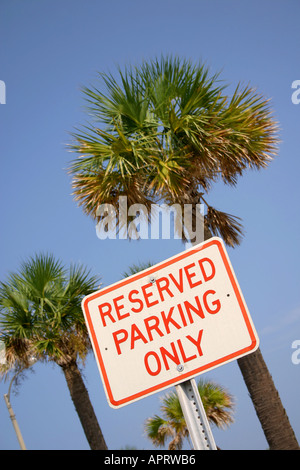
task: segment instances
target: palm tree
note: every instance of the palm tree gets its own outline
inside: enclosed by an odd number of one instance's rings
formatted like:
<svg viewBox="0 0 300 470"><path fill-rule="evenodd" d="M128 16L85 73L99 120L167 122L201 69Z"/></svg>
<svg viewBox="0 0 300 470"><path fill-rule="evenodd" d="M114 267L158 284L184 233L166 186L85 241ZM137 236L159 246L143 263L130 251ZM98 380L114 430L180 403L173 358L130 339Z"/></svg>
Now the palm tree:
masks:
<svg viewBox="0 0 300 470"><path fill-rule="evenodd" d="M225 94L226 85L219 81L218 75L209 76L209 70L202 64L193 65L190 61L169 57L163 57L135 67L127 67L123 73L120 69L118 79L106 74L99 74L104 91L93 88L83 88L94 122L73 133L73 142L70 146L70 150L79 154L72 162L70 168L75 199L87 215L97 220L97 209L101 204L108 203L114 205L117 217L119 196L127 196L129 205L136 203L144 204L148 210L153 203L161 201L170 204L191 204L193 208L193 233L195 229L196 203L203 202L206 206L204 238L214 235L221 236L227 245L234 247L240 243L243 229L239 218L212 207L206 200L213 183L221 181L233 187L247 169L265 169L278 150L277 124L272 116L268 101L248 86L237 86L231 96ZM297 441L259 349L246 358L238 359L240 367L270 448L299 448ZM123 221L119 218L118 227L121 231ZM193 240L191 235L184 233L183 237Z"/></svg>
<svg viewBox="0 0 300 470"><path fill-rule="evenodd" d="M189 432L187 427L185 421L178 396L176 392L171 391L162 398L162 404L161 409L163 417L156 415L146 421L145 426L146 434L156 447L161 447L165 446L168 439L171 439L168 446L168 450L181 450L185 439L189 439ZM197 384L200 396L209 422L215 425L219 428L225 428L233 422L233 416L234 402L232 396L222 387L208 380L204 380L200 379Z"/></svg>
<svg viewBox="0 0 300 470"><path fill-rule="evenodd" d="M6 350L6 364L1 367L1 372L5 377L12 371L28 368L32 365L32 357L37 361L56 363L63 371L72 399L91 449L108 449L100 428L79 368L79 362L83 363L91 347L89 339L81 309L81 301L83 296L96 290L99 285L99 279L91 275L87 269L80 265L73 265L67 270L51 255L40 254L33 257L22 263L20 271L9 275L7 281L0 284L0 334Z"/></svg>
<svg viewBox="0 0 300 470"><path fill-rule="evenodd" d="M150 262L152 261L149 261L145 262L139 262L138 264L134 264L128 267L128 270L122 273L122 278L124 278L128 277L153 266L154 263Z"/></svg>

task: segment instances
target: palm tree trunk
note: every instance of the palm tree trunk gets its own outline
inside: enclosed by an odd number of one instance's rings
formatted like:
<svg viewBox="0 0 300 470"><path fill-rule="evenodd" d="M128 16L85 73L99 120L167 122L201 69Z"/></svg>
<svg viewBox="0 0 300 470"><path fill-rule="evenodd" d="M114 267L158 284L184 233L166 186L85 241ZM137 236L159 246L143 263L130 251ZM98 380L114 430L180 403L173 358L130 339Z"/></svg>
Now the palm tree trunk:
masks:
<svg viewBox="0 0 300 470"><path fill-rule="evenodd" d="M268 443L271 450L299 450L299 445L296 438L288 417L282 404L281 399L275 386L271 375L264 360L259 348L256 351L237 360L239 366L259 420ZM204 240L208 240L212 235L204 224ZM196 227L195 218L195 214L193 220L193 230L195 231ZM194 214L196 211L195 201L192 201Z"/></svg>
<svg viewBox="0 0 300 470"><path fill-rule="evenodd" d="M85 433L87 439L89 443L91 450L107 450L107 446L104 439L102 432L99 425L85 385L76 362L74 361L67 364L61 365L61 367L65 376L71 397Z"/></svg>
<svg viewBox="0 0 300 470"><path fill-rule="evenodd" d="M254 352L237 360L240 369L247 387L270 449L271 450L299 450L299 446L285 410L283 406L280 398L259 348Z"/></svg>

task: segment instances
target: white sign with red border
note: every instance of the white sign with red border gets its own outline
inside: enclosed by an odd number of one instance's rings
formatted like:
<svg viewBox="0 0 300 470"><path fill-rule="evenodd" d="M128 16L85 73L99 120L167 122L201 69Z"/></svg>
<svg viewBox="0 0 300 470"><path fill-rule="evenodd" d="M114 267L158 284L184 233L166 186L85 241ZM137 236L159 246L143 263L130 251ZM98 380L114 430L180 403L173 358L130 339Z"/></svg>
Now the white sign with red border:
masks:
<svg viewBox="0 0 300 470"><path fill-rule="evenodd" d="M89 295L82 300L82 307L109 404L115 408L128 404L158 391L179 383L252 352L257 349L259 341L245 302L222 240L214 237L152 267Z"/></svg>

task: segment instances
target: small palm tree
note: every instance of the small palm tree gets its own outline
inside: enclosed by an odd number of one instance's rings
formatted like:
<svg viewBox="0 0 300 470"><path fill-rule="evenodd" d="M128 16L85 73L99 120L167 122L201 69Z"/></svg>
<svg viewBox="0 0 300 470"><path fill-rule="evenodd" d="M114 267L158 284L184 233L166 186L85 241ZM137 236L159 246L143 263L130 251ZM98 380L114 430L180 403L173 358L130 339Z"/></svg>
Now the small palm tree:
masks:
<svg viewBox="0 0 300 470"><path fill-rule="evenodd" d="M145 430L148 437L156 447L164 447L169 439L168 450L181 450L185 439L189 440L189 432L186 424L177 393L172 391L166 394L162 399L162 404L161 409L163 417L156 415L152 418L148 419L145 424ZM233 421L234 400L232 396L222 387L210 381L200 379L197 384L200 396L209 422L215 425L219 428L227 428Z"/></svg>
<svg viewBox="0 0 300 470"><path fill-rule="evenodd" d="M150 262L152 261L148 261L146 262L140 262L136 264L134 264L128 267L127 271L123 272L122 277L125 278L135 274L146 269L151 267L154 263Z"/></svg>
<svg viewBox="0 0 300 470"><path fill-rule="evenodd" d="M10 274L7 281L0 284L0 336L5 345L6 355L6 363L2 365L0 370L5 378L9 372L29 368L32 363L32 358L44 362L54 362L60 367L64 374L72 399L91 449L107 449L106 444L101 431L80 372L79 363L84 363L87 354L91 348L90 342L81 308L81 301L83 296L96 290L99 286L99 279L89 273L86 268L80 265L74 265L67 270L51 255L36 255L23 263L19 272Z"/></svg>

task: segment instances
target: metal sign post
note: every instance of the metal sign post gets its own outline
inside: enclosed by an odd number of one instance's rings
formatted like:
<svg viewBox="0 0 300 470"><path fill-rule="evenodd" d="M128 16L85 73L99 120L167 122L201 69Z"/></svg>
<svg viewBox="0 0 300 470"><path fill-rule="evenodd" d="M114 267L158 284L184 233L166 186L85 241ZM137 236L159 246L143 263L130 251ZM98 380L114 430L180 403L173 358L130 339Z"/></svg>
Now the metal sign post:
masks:
<svg viewBox="0 0 300 470"><path fill-rule="evenodd" d="M203 405L195 380L190 379L175 386L181 406L189 432L193 446L195 450L217 450L217 449Z"/></svg>
<svg viewBox="0 0 300 470"><path fill-rule="evenodd" d="M175 386L185 420L193 446L195 450L217 450L217 448L213 436L197 386L194 378L193 378ZM193 242L192 245L196 245Z"/></svg>

